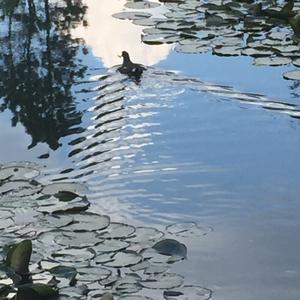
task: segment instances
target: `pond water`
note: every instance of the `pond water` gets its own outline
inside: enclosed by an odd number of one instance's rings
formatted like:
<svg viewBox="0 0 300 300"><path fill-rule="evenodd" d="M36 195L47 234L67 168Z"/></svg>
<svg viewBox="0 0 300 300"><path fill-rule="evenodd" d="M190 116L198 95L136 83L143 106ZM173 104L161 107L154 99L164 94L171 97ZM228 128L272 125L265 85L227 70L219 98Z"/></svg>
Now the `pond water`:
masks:
<svg viewBox="0 0 300 300"><path fill-rule="evenodd" d="M91 204L90 211L109 215L111 220L136 225L161 227L178 222L195 222L212 230L207 235L182 237L178 239L188 246L188 259L172 267L189 284L199 284L212 290L215 300L244 299L280 299L295 300L300 298L300 266L299 247L300 215L299 186L300 145L299 80L284 80L283 73L298 69L291 61L300 58L300 50L280 56L292 60L281 66L255 65L252 57L243 55L216 56L209 50L197 53L184 53L176 48L180 44L175 38L165 41L166 33L155 31L155 26L141 26L130 20L113 17L117 12L134 11L151 13L153 18L163 18L172 9L178 14L191 8L175 9L176 4L153 1L155 7L145 10L131 9L130 4L140 2L119 0L88 0L75 2L73 9L63 10L61 2L46 19L46 25L38 26L22 16L22 8L17 9L10 29L9 17L1 18L0 125L0 162L31 161L41 165L45 185L56 181L85 183L88 188L87 196ZM123 62L118 56L124 50L128 51L133 61L148 66L138 84L117 72L115 66ZM290 36L293 32L289 25L277 24L267 32L281 32ZM140 41L146 27L150 33L151 44ZM201 14L200 1L182 1L188 6L198 2L197 14ZM156 39L163 37L163 43L153 42L154 34ZM43 10L45 5L37 4L36 11ZM294 1L297 10L300 2ZM212 1L216 6L221 1Z"/></svg>

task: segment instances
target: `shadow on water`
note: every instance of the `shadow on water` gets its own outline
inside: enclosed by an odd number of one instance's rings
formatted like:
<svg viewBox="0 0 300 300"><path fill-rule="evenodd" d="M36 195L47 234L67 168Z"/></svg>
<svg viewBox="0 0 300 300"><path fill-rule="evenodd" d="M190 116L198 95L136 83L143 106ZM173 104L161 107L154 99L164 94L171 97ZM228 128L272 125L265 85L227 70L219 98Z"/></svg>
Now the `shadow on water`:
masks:
<svg viewBox="0 0 300 300"><path fill-rule="evenodd" d="M82 113L76 109L76 105L71 94L71 87L75 80L82 77L86 69L75 57L80 46L80 40L72 38L69 32L71 28L83 23L86 8L81 1L63 1L55 5L47 0L39 1L27 0L29 1L1 1L1 11L2 17L0 45L1 50L0 65L0 83L1 111L10 110L13 116L11 122L14 127L21 122L32 139L29 149L40 143L47 143L51 149L55 150L60 146L59 139L72 133L77 133L83 130L80 126Z"/></svg>

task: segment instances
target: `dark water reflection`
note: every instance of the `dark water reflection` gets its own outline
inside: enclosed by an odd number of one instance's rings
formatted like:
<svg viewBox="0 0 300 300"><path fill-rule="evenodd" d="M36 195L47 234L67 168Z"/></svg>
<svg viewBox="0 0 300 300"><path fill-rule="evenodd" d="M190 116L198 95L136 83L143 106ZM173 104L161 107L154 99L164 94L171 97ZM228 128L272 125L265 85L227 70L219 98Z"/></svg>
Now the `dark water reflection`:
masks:
<svg viewBox="0 0 300 300"><path fill-rule="evenodd" d="M195 220L206 226L213 226L214 231L204 239L185 239L189 252L189 258L180 271L192 282L197 277L204 285L213 289L215 299L255 299L276 297L292 300L299 298L299 262L297 233L299 229L299 151L300 141L298 83L284 81L281 74L291 66L274 68L250 66L251 60L241 57L227 59L206 54L188 55L171 52L172 45L151 46L140 43L142 28L129 22L112 19L111 14L121 11L125 1L91 0L85 4L80 1L60 1L58 7L52 1L29 1L3 2L6 6L2 13L0 55L1 139L5 141L0 150L1 160L36 160L42 155L45 166L45 182L62 181L85 182L89 187L89 198L93 203L92 210L110 215L112 220L138 224L155 223L159 226L177 221ZM134 60L148 65L159 64L145 72L140 85L135 84L109 67L121 62L116 55L125 49L131 52ZM180 70L186 74L165 71L168 69ZM158 16L163 12L164 6L157 9ZM207 85L203 80L217 83Z"/></svg>
<svg viewBox="0 0 300 300"><path fill-rule="evenodd" d="M0 97L2 98L0 110L4 112L9 109L12 114L11 124L14 128L18 123L22 124L32 139L29 149L40 143L47 143L51 149L56 149L60 146L59 139L64 136L83 131L80 127L82 114L76 107L71 91L71 87L78 78L82 78L87 68L75 58L80 47L80 41L71 37L70 28L83 24L86 8L80 0L75 3L68 1L59 6L50 4L48 0L37 2L30 0L28 1L3 1L2 6L3 19L1 28L6 34L1 37Z"/></svg>

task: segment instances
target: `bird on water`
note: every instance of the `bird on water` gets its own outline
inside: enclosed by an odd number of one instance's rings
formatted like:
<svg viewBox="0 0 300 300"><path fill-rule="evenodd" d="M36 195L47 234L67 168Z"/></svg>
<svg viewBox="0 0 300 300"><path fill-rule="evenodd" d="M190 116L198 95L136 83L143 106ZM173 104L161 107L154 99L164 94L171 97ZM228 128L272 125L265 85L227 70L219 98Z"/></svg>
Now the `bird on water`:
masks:
<svg viewBox="0 0 300 300"><path fill-rule="evenodd" d="M124 74L133 79L137 82L139 82L143 72L143 71L147 69L143 66L139 64L133 63L130 59L128 52L124 51L123 50L121 57L123 58L123 62L121 66L117 69L120 73Z"/></svg>

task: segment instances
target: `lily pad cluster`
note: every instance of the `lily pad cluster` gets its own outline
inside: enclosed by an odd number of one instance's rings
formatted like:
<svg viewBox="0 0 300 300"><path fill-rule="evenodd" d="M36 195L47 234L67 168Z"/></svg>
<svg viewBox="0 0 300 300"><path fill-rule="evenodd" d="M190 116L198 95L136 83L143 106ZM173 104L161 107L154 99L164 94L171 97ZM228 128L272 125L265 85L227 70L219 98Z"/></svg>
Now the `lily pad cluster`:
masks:
<svg viewBox="0 0 300 300"><path fill-rule="evenodd" d="M212 292L207 288L185 284L184 277L172 271L172 265L187 258L188 254L187 247L176 238L194 234L199 237L208 233L210 229L193 222L173 224L166 227L164 231L151 227L136 227L129 224L113 222L109 216L88 211L89 203L84 194L84 187L76 183L55 182L47 185L42 183L38 166L28 162L5 164L0 167L0 203L1 207L0 220L1 225L0 236L1 245L0 250L0 299L28 300L53 299L114 299L122 299L151 300L151 290L157 290L161 299L211 299Z"/></svg>
<svg viewBox="0 0 300 300"><path fill-rule="evenodd" d="M297 60L300 56L299 38L300 34L300 2L289 0L275 5L274 2L256 1L215 0L211 1L186 0L174 1L163 1L165 14L157 19L156 14L152 17L150 8L155 7L150 1L137 1L129 0L125 5L126 10L113 16L120 19L130 19L136 25L147 26L143 30L142 41L147 44L153 45L167 43L176 43L175 50L184 53L199 53L210 52L215 55L222 56L236 56L243 55L252 57L255 65L278 66L294 63L297 67ZM300 70L284 73L284 79L300 80ZM146 12L141 10L147 8Z"/></svg>

